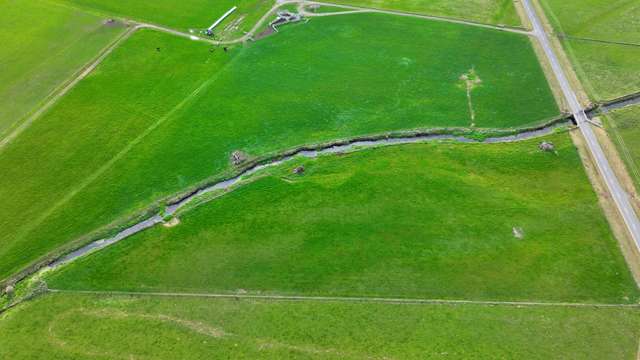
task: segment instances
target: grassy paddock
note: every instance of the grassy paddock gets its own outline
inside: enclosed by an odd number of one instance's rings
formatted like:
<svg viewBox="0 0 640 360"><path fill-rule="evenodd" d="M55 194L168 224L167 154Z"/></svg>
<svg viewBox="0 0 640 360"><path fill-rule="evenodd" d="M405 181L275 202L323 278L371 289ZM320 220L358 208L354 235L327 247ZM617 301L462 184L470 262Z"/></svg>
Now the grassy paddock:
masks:
<svg viewBox="0 0 640 360"><path fill-rule="evenodd" d="M46 354L47 359L143 358L164 359L250 358L271 359L293 358L316 359L439 359L443 357L484 359L507 358L546 359L586 358L609 359L634 359L639 334L640 314L636 309L625 309L533 307L365 304L301 302L242 301L203 299L96 296L92 295L52 294L22 305L0 317L0 357L10 359L39 358Z"/></svg>
<svg viewBox="0 0 640 360"><path fill-rule="evenodd" d="M501 24L511 26L521 26L521 22L518 16L512 0L431 0L427 1L421 0L336 0L332 3L348 5L368 7L417 13L472 20L478 22L492 24Z"/></svg>
<svg viewBox="0 0 640 360"><path fill-rule="evenodd" d="M559 32L571 36L603 40L636 43L640 44L640 28L636 24L640 18L640 3L632 0L539 0L544 6L553 25Z"/></svg>
<svg viewBox="0 0 640 360"><path fill-rule="evenodd" d="M616 110L603 116L606 127L628 169L631 176L636 184L636 188L640 190L640 106L635 106Z"/></svg>
<svg viewBox="0 0 640 360"><path fill-rule="evenodd" d="M640 46L636 47L597 43L573 40L565 40L564 45L569 57L574 65L579 78L592 98L597 101L605 101L640 91L640 79L637 75L640 71Z"/></svg>
<svg viewBox="0 0 640 360"><path fill-rule="evenodd" d="M0 168L9 169L0 179L2 242L7 245L0 249L0 279L56 247L84 235L127 214L147 207L153 202L230 170L228 159L230 152L240 149L255 157L310 143L393 130L470 125L466 88L459 77L473 69L483 82L472 90L477 127L521 127L558 114L558 109L526 36L466 26L376 14L316 19L304 24L285 26L278 35L224 53L220 48L211 53L208 45L147 30L132 37L43 118L0 154Z"/></svg>
<svg viewBox="0 0 640 360"><path fill-rule="evenodd" d="M0 140L4 137L30 113L34 111L50 93L60 86L89 61L103 48L119 34L124 31L124 27L118 24L108 25L103 24L105 19L81 12L61 7L42 1L18 1L0 0L0 63Z"/></svg>
<svg viewBox="0 0 640 360"><path fill-rule="evenodd" d="M234 6L239 8L219 26L217 30L221 30L226 26L238 22L238 30L230 31L225 34L230 37L242 35L242 31L248 31L276 2L272 0L218 0L214 1L200 0L157 0L152 2L146 1L112 0L53 0L64 4L68 4L82 8L95 10L104 13L112 14L140 21L159 24L183 30L192 29L200 30L208 28L212 23Z"/></svg>
<svg viewBox="0 0 640 360"><path fill-rule="evenodd" d="M637 76L640 71L640 64L637 60L640 56L640 28L637 24L640 19L640 3L636 1L622 0L607 1L603 0L540 0L556 32L570 37L608 41L633 43L639 46L633 46L586 41L575 39L564 39L563 44L578 73L579 78L584 84L588 94L593 100L602 101L612 99L630 93L640 91L640 81Z"/></svg>
<svg viewBox="0 0 640 360"><path fill-rule="evenodd" d="M74 263L53 274L48 281L52 288L148 291L233 292L241 290L253 293L501 300L636 302L639 294L584 173L578 156L566 133L546 138L556 144L558 154L539 152L536 140L519 143L490 145L430 144L391 147L297 162L305 164L305 176L292 175L293 162L267 176L182 216L180 225L172 228L156 227ZM514 235L514 227L523 233L522 239Z"/></svg>
<svg viewBox="0 0 640 360"><path fill-rule="evenodd" d="M93 72L76 86L49 111L0 152L0 168L4 170L0 180L0 198L6 201L0 209L0 223L3 230L0 236L0 279L60 244L53 239L43 239L37 228L49 215L66 206L74 196L104 171L108 164L121 156L123 150L137 142L143 133L159 123L167 113L197 88L200 83L212 75L228 58L220 52L210 53L207 45L142 29L118 48ZM79 236L68 229L74 227L68 218L56 225L62 234ZM110 201L127 201L125 196Z"/></svg>

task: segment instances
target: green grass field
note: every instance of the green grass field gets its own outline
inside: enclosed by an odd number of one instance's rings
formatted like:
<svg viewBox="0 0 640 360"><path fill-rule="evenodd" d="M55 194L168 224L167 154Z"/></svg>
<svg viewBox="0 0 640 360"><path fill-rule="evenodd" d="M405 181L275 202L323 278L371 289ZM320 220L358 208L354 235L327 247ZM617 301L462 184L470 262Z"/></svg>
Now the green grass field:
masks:
<svg viewBox="0 0 640 360"><path fill-rule="evenodd" d="M633 106L614 111L603 116L606 128L615 144L621 157L625 162L628 171L635 183L638 190L640 190L640 106Z"/></svg>
<svg viewBox="0 0 640 360"><path fill-rule="evenodd" d="M332 3L340 4L409 12L464 19L483 23L494 24L500 24L512 26L521 26L521 22L516 11L512 0L430 0L426 1L422 0L337 0Z"/></svg>
<svg viewBox="0 0 640 360"><path fill-rule="evenodd" d="M168 112L194 91L200 83L211 76L227 59L221 52L209 54L208 47L202 44L146 30L142 30L114 51L105 62L74 88L50 111L35 122L11 143L0 151L0 168L4 169L0 181L0 197L8 202L0 210L0 223L5 230L0 235L1 278L61 243L41 241L43 237L37 228L51 215L64 207L113 161L122 156L124 151L138 141L138 137L158 124ZM73 219L68 218L56 224L62 233L73 227ZM125 197L109 201L126 201Z"/></svg>
<svg viewBox="0 0 640 360"><path fill-rule="evenodd" d="M564 41L565 48L583 85L592 98L598 101L609 100L640 91L640 79L637 75L640 71L640 47L623 46L612 44L603 44L580 41Z"/></svg>
<svg viewBox="0 0 640 360"><path fill-rule="evenodd" d="M591 358L598 359L634 359L639 335L640 315L637 309L485 306L475 305L415 305L248 301L172 298L120 297L68 294L53 294L25 304L0 317L0 357L10 359L46 358L51 359L141 358L164 359L256 358L267 359L428 359L455 358L494 359L498 358L545 359Z"/></svg>
<svg viewBox="0 0 640 360"><path fill-rule="evenodd" d="M47 96L69 79L84 65L97 56L100 50L105 47L119 34L123 33L124 27L120 25L103 25L105 19L77 11L64 8L42 1L18 1L0 0L0 63L0 130L0 140L5 136L41 104Z"/></svg>
<svg viewBox="0 0 640 360"><path fill-rule="evenodd" d="M636 75L640 70L640 64L637 60L640 56L640 28L637 24L640 19L640 3L633 0L616 0L612 1L596 0L541 0L546 12L557 33L570 37L563 40L563 44L577 71L579 77L591 98L597 101L609 100L630 93L640 91L640 82ZM595 40L635 44L636 46L588 41L590 39Z"/></svg>
<svg viewBox="0 0 640 360"><path fill-rule="evenodd" d="M235 5L239 8L218 27L218 31L229 25L236 23L239 29L225 33L230 38L242 36L242 31L249 31L262 16L276 3L272 0L218 0L214 1L200 0L158 0L151 2L145 1L111 0L51 0L65 4L91 11L119 16L143 22L149 22L182 30L193 29L199 30L206 29L225 13Z"/></svg>
<svg viewBox="0 0 640 360"><path fill-rule="evenodd" d="M582 169L579 158L567 134L547 138L557 145L558 155L537 150L538 140L498 145L427 144L391 147L305 161L305 176L290 175L294 162L268 176L181 216L181 224L172 228L156 227L52 273L48 281L51 288L91 290L163 291L233 293L240 289L252 293L464 299L482 300L636 302L639 294ZM524 238L514 237L514 228L521 228Z"/></svg>
<svg viewBox="0 0 640 360"><path fill-rule="evenodd" d="M4 230L0 236L0 279L5 277L58 246L82 236L129 213L149 207L152 202L229 170L228 155L238 148L256 157L299 145L358 135L406 129L471 125L466 90L460 76L473 69L483 82L471 92L477 127L514 127L537 123L559 112L526 36L466 26L383 15L369 14L315 19L306 24L286 27L276 36L224 53L220 48L211 53L206 44L148 31L133 36L52 110L0 153L0 168L11 169L0 178L0 221Z"/></svg>

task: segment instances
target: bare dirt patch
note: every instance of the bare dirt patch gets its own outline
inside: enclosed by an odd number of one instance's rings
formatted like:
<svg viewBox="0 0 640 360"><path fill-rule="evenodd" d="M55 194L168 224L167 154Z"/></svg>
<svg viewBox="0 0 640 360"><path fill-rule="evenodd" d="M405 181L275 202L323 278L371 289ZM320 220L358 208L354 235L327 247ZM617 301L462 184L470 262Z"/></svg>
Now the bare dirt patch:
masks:
<svg viewBox="0 0 640 360"><path fill-rule="evenodd" d="M175 217L173 217L168 221L163 222L163 226L169 228L174 227L180 224L180 222L179 218Z"/></svg>

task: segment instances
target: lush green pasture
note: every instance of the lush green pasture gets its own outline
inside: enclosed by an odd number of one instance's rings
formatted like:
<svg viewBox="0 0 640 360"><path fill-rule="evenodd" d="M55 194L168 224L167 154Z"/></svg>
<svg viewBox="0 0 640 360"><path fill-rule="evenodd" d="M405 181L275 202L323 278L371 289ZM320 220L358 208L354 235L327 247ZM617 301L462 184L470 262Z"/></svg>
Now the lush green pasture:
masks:
<svg viewBox="0 0 640 360"><path fill-rule="evenodd" d="M57 211L65 208L73 197L97 177L114 161L121 157L129 147L140 141L140 136L162 122L169 111L187 97L228 58L220 51L211 54L207 45L142 29L117 49L97 69L81 82L51 110L0 151L0 198L4 200L0 212L0 226L3 230L0 234L0 279L77 234L70 231L75 226L73 218L64 219L55 225L65 239L54 240L39 232L41 223ZM107 201L127 201L125 197L111 198ZM81 208L74 215L83 218ZM101 206L100 201L85 206Z"/></svg>
<svg viewBox="0 0 640 360"><path fill-rule="evenodd" d="M121 25L103 25L104 19L78 11L64 8L41 1L20 1L0 0L0 92L0 139L4 137L41 103L55 89L60 86L90 60L113 39L125 29Z"/></svg>
<svg viewBox="0 0 640 360"><path fill-rule="evenodd" d="M620 155L623 159L631 176L635 182L638 189L640 189L640 106L635 106L616 110L603 116L605 120L605 124L617 148Z"/></svg>
<svg viewBox="0 0 640 360"><path fill-rule="evenodd" d="M640 3L634 0L541 0L550 20L559 32L570 36L610 41L626 42L640 44L640 28L637 24L640 19Z"/></svg>
<svg viewBox="0 0 640 360"><path fill-rule="evenodd" d="M492 359L500 358L543 359L591 358L598 359L634 359L639 335L640 313L635 309L613 308L587 308L420 305L327 303L313 302L281 302L170 298L121 297L66 294L53 294L21 306L0 317L0 357L8 359L93 359L97 358L208 359L212 358L309 359L422 359L459 358Z"/></svg>
<svg viewBox="0 0 640 360"><path fill-rule="evenodd" d="M290 175L294 162L268 176L181 216L181 225L171 228L157 227L72 264L51 275L49 283L52 288L149 291L234 292L240 289L253 293L476 299L636 302L639 294L581 167L580 160L567 134L547 138L557 144L558 154L539 152L536 140L521 143L492 145L430 144L391 147L305 161L305 176ZM514 237L514 228L521 229L524 238Z"/></svg>
<svg viewBox="0 0 640 360"><path fill-rule="evenodd" d="M172 0L140 1L118 0L52 0L82 8L125 17L140 21L154 23L180 29L206 29L225 13L235 5L239 8L217 28L221 30L226 26L238 21L239 31L233 31L226 34L241 36L242 31L249 31L261 17L276 3L272 0L218 0L214 1L202 0L184 0L180 1Z"/></svg>
<svg viewBox="0 0 640 360"><path fill-rule="evenodd" d="M131 212L146 208L154 201L229 170L228 155L238 148L255 157L295 146L357 135L424 127L469 126L470 121L465 87L459 77L473 69L483 82L472 91L477 127L510 127L536 123L559 112L526 37L487 29L377 14L316 19L297 26L286 26L279 34L244 47L210 53L207 45L163 34L136 34L41 121L36 122L23 136L0 153L0 168L11 169L0 177L1 221L0 279L53 248L88 233Z"/></svg>
<svg viewBox="0 0 640 360"><path fill-rule="evenodd" d="M640 71L640 64L637 60L640 56L640 3L633 0L616 0L612 1L598 0L542 0L547 15L557 32L570 37L563 40L563 44L576 68L578 75L592 98L597 101L612 99L628 93L640 91L640 81L637 76ZM588 41L588 39L636 44L636 46Z"/></svg>
<svg viewBox="0 0 640 360"><path fill-rule="evenodd" d="M599 101L612 99L640 91L640 60L640 47L624 46L612 44L604 44L581 41L570 40L564 42L565 48L583 85L592 98Z"/></svg>
<svg viewBox="0 0 640 360"><path fill-rule="evenodd" d="M492 24L500 24L514 26L521 26L521 22L515 8L512 0L412 0L336 0L332 3L340 4L410 12L472 20L473 21Z"/></svg>

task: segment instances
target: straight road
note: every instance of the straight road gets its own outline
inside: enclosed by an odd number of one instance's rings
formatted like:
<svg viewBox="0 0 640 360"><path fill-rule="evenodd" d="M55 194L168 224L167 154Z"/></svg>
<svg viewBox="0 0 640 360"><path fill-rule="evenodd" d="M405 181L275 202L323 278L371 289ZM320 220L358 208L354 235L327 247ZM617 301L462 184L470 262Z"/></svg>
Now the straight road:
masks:
<svg viewBox="0 0 640 360"><path fill-rule="evenodd" d="M560 85L563 93L576 120L579 128L593 157L599 171L604 180L607 187L638 249L640 250L640 222L632 207L628 193L622 188L607 159L593 131L592 126L567 78L563 69L549 41L548 36L535 10L531 4L530 0L521 0L533 28L532 34L539 42L543 49L545 54Z"/></svg>

